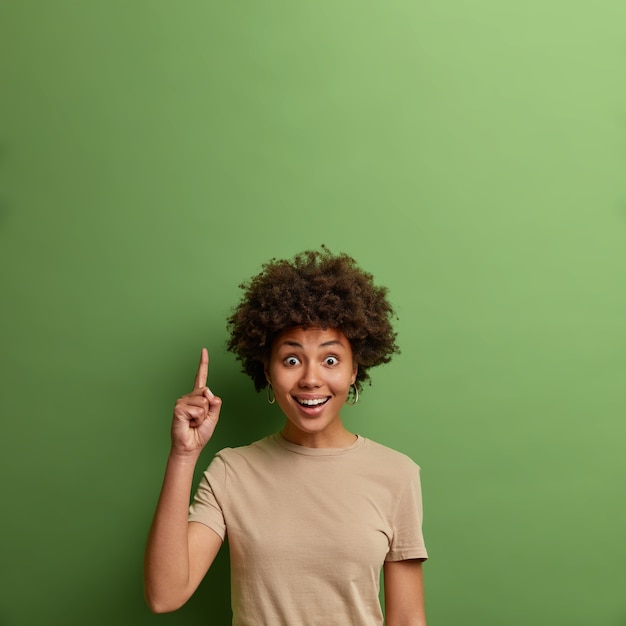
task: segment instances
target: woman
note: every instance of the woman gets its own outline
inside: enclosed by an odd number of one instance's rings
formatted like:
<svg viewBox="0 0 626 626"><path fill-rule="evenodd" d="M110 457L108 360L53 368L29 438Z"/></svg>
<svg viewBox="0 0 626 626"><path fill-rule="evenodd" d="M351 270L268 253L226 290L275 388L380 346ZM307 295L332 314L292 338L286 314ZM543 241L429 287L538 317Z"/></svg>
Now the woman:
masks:
<svg viewBox="0 0 626 626"><path fill-rule="evenodd" d="M211 565L227 533L231 558L233 624L251 626L380 625L384 622L378 598L380 569L384 568L386 624L425 626L421 561L428 558L421 534L421 498L418 466L402 454L346 430L339 415L344 403L355 404L370 367L388 362L398 350L390 319L394 312L382 288L346 254L332 255L325 247L321 252L307 251L291 260L271 261L249 283L242 285L245 294L228 322L230 333L228 348L235 353L258 390L266 388L269 403L277 403L285 416L284 429L251 445L219 451L205 473L192 504L188 507L195 463L217 424L222 402L207 386L208 352L203 348L193 391L178 400L174 410L171 447L163 487L147 545L145 567L145 587L148 604L156 613L176 610L192 595Z"/></svg>

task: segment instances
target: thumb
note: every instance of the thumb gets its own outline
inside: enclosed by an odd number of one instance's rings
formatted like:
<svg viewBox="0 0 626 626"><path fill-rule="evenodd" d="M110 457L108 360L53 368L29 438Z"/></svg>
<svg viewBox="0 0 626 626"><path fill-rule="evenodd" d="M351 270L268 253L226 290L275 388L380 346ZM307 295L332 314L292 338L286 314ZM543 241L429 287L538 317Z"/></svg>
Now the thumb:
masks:
<svg viewBox="0 0 626 626"><path fill-rule="evenodd" d="M208 387L204 389L204 395L207 399L209 404L208 409L208 415L213 421L217 422L221 408L222 404L222 399L211 392L211 391Z"/></svg>

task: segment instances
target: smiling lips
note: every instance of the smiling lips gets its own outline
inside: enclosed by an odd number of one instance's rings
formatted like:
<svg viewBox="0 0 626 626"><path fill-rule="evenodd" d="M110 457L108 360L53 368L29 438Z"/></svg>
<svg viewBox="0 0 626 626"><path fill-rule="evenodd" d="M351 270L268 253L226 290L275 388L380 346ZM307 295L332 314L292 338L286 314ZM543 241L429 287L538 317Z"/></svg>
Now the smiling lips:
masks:
<svg viewBox="0 0 626 626"><path fill-rule="evenodd" d="M326 403L331 397L325 397L321 398L294 398L301 406L308 407L315 407L320 406Z"/></svg>

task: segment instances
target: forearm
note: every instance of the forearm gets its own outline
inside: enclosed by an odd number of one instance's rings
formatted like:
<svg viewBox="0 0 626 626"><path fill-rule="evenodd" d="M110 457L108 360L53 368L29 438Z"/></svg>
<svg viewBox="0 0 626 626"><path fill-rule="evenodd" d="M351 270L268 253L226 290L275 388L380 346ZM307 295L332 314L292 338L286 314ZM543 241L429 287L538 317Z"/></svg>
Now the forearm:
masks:
<svg viewBox="0 0 626 626"><path fill-rule="evenodd" d="M169 454L163 485L147 543L144 567L144 584L146 599L152 610L159 612L174 610L183 604L193 591L190 587L190 569L188 527L187 515L195 465L198 455L184 456Z"/></svg>

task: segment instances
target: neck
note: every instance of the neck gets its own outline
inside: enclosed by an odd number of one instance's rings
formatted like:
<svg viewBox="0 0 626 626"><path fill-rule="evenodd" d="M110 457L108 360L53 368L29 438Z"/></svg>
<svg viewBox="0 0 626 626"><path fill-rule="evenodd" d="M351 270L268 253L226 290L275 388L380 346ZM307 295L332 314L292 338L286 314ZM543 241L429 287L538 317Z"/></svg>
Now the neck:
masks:
<svg viewBox="0 0 626 626"><path fill-rule="evenodd" d="M341 429L331 433L327 432L309 433L293 428L291 424L287 422L282 430L280 434L289 442L305 447L316 448L346 448L353 444L356 440L357 436L341 426Z"/></svg>

